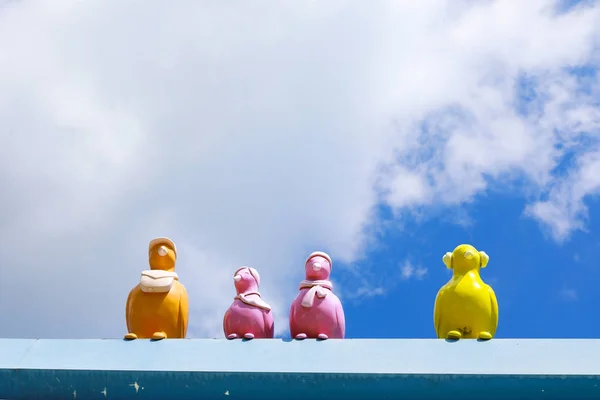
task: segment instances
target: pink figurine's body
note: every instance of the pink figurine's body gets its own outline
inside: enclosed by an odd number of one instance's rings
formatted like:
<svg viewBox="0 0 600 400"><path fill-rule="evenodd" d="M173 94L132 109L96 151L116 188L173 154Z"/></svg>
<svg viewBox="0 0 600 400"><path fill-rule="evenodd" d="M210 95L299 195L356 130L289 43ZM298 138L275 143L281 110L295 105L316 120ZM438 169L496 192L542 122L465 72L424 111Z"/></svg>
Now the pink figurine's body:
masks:
<svg viewBox="0 0 600 400"><path fill-rule="evenodd" d="M232 304L226 312L224 316L223 327L225 335L228 339L243 338L249 339L258 338L273 338L274 334L274 321L270 306L262 299L258 290L260 283L260 277L258 273L254 268L242 267L234 273L234 281L237 293Z"/></svg>
<svg viewBox="0 0 600 400"><path fill-rule="evenodd" d="M345 335L345 318L343 308L339 299L332 291L332 285L329 280L332 263L330 258L327 254L320 252L315 252L308 257L305 264L306 278L300 285L300 291L290 308L290 331L292 338L300 339L311 338L317 338L321 339L336 338L342 339Z"/></svg>

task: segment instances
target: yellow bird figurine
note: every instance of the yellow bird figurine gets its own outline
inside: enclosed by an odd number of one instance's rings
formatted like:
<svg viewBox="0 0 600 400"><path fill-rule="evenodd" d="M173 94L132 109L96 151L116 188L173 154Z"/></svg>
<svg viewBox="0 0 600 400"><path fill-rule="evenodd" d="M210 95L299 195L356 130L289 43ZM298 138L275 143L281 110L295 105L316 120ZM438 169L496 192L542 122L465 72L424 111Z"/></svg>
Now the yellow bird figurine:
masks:
<svg viewBox="0 0 600 400"><path fill-rule="evenodd" d="M132 289L128 297L126 305L126 319L128 331L124 338L130 340L140 338L150 338L157 340L168 338L185 338L188 324L188 295L184 286L179 282L175 267L177 252L175 245L170 239L162 237L152 240L149 244L148 252L150 269L142 272L139 284Z"/></svg>
<svg viewBox="0 0 600 400"><path fill-rule="evenodd" d="M438 338L444 338L456 340L463 338L477 338L485 340L491 339L496 333L498 322L498 305L495 293L491 287L483 282L480 276L480 269L486 267L489 261L489 256L483 251L477 251L472 245L462 244L455 248L452 253L448 252L443 256L443 261L446 267L453 270L453 277L439 291L436 297L434 308L434 324Z"/></svg>

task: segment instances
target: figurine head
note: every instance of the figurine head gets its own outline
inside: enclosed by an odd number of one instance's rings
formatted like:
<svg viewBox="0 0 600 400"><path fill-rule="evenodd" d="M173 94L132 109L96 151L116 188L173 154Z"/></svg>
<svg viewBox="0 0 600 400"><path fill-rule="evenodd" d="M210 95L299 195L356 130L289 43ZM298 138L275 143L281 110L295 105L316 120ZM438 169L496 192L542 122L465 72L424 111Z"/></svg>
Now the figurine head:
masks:
<svg viewBox="0 0 600 400"><path fill-rule="evenodd" d="M443 256L443 261L447 268L452 269L455 273L464 274L472 270L478 272L480 268L485 268L489 261L489 256L483 251L477 251L472 245L462 244L457 246L452 253L448 252Z"/></svg>
<svg viewBox="0 0 600 400"><path fill-rule="evenodd" d="M150 241L148 250L149 258L149 263L152 270L174 271L177 255L176 245L169 239L165 237L160 238L157 238Z"/></svg>
<svg viewBox="0 0 600 400"><path fill-rule="evenodd" d="M260 276L256 269L249 267L244 266L237 270L234 274L234 284L236 288L237 294L252 291L258 291L260 283Z"/></svg>
<svg viewBox="0 0 600 400"><path fill-rule="evenodd" d="M309 280L325 280L329 279L331 272L332 267L332 263L331 259L329 255L323 252L314 252L308 256L305 263L306 279Z"/></svg>

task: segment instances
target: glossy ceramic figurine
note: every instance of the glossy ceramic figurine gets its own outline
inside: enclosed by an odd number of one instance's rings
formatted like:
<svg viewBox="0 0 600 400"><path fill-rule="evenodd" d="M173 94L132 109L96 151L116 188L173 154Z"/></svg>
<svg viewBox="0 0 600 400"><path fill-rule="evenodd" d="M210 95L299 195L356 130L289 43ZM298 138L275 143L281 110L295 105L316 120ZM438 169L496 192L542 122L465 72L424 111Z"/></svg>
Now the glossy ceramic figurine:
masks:
<svg viewBox="0 0 600 400"><path fill-rule="evenodd" d="M434 313L434 323L438 338L456 339L465 338L477 338L486 340L490 339L495 335L498 323L498 303L493 289L482 281L479 270L486 267L489 261L489 256L483 251L479 252L471 245L462 244L455 248L452 253L448 252L443 256L443 261L446 267L453 270L453 275L449 282L440 289L435 300Z"/></svg>
<svg viewBox="0 0 600 400"><path fill-rule="evenodd" d="M253 268L247 267L243 267L234 272L234 283L237 293L232 304L224 315L223 328L225 335L228 339L243 338L249 339L258 338L273 338L274 334L274 321L270 306L261 297L259 292L260 278L259 273Z"/></svg>
<svg viewBox="0 0 600 400"><path fill-rule="evenodd" d="M174 272L177 254L175 245L169 238L158 238L151 241L149 245L149 258L150 270L142 271L140 283L132 289L128 297L126 307L126 320L129 333L125 335L125 339L150 338L157 340L167 338L185 338L188 324L188 296L184 286L178 280L178 275Z"/></svg>
<svg viewBox="0 0 600 400"><path fill-rule="evenodd" d="M332 267L331 258L324 252L314 252L307 259L305 263L306 279L301 282L298 295L291 305L290 312L290 332L292 337L297 339L314 338L324 339L333 338L344 338L345 332L345 318L343 308L339 299L332 291L332 284L329 280Z"/></svg>

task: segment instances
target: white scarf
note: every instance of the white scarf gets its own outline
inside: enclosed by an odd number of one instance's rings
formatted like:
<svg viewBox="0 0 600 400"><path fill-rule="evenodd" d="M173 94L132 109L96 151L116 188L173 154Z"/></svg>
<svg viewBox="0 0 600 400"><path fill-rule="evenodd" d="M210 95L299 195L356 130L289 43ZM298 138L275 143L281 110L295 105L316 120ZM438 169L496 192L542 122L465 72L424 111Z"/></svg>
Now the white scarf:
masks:
<svg viewBox="0 0 600 400"><path fill-rule="evenodd" d="M270 312L271 308L269 304L268 304L261 298L260 293L256 292L249 292L247 293L240 293L235 296L234 299L238 299L244 303L249 305L263 309ZM250 295L256 295L256 298L245 297Z"/></svg>
<svg viewBox="0 0 600 400"><path fill-rule="evenodd" d="M300 283L299 289L309 288L309 289L303 298L301 305L306 308L310 308L313 306L315 295L321 298L325 298L332 289L332 283L327 280L305 280Z"/></svg>

